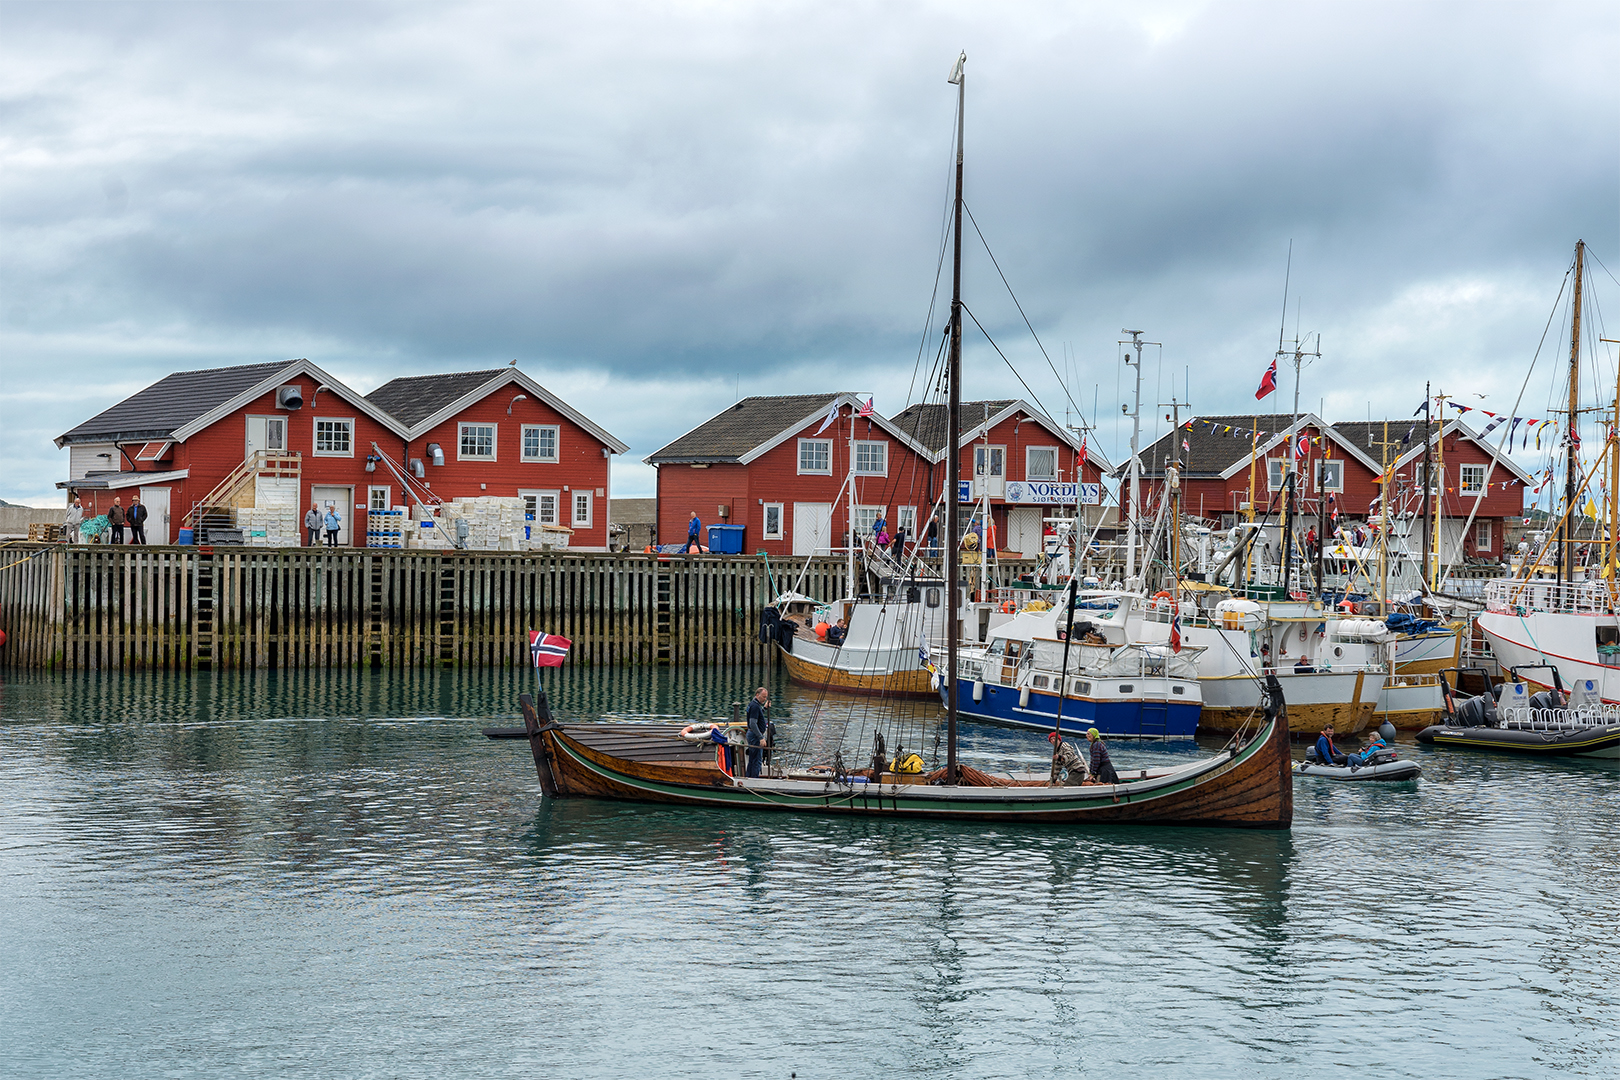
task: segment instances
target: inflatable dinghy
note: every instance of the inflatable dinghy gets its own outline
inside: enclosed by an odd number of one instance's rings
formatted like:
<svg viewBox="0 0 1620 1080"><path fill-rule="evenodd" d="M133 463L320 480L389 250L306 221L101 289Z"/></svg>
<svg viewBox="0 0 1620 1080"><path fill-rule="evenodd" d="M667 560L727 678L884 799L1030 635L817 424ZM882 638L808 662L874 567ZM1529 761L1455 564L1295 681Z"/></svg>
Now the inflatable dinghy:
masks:
<svg viewBox="0 0 1620 1080"><path fill-rule="evenodd" d="M1392 759L1358 766L1340 765L1328 765L1307 761L1300 762L1296 769L1298 775L1345 781L1374 781L1397 782L1417 779L1421 774L1421 767L1414 761Z"/></svg>
<svg viewBox="0 0 1620 1080"><path fill-rule="evenodd" d="M1510 680L1477 697L1460 696L1442 671L1447 716L1444 723L1425 728L1416 735L1417 740L1435 746L1506 752L1539 756L1571 756L1620 758L1620 707L1603 703L1593 680L1582 680L1566 695L1558 670L1551 665L1524 665L1510 670ZM1551 672L1552 689L1534 693L1519 672L1539 667Z"/></svg>

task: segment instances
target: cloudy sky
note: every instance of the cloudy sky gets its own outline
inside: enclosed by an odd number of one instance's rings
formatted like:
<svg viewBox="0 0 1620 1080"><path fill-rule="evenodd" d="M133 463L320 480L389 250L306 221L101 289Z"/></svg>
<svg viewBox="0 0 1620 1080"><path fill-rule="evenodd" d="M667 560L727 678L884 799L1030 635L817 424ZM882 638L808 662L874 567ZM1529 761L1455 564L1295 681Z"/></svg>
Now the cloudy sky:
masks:
<svg viewBox="0 0 1620 1080"><path fill-rule="evenodd" d="M498 366L512 360L633 446L615 468L615 496L652 495L653 473L640 458L741 395L844 389L873 393L885 413L904 408L933 291L955 102L944 76L959 49L968 51L967 201L1068 387L1045 364L981 248L967 248L965 297L1049 411L1099 403L1104 451L1121 452L1119 330L1138 327L1163 348L1148 351L1146 399L1188 395L1199 412L1244 411L1276 344L1289 245L1299 330L1321 336L1322 360L1305 369L1302 402L1337 419L1409 416L1426 380L1508 410L1527 372L1578 237L1620 274L1620 6L1604 4L597 3L570 4L0 4L0 500L57 505L68 459L51 438L171 371L306 356L365 392L396 375ZM1024 396L982 337L969 337L967 396ZM1593 267L1606 335L1620 338L1620 284ZM1521 413L1541 416L1554 390L1546 349Z"/></svg>

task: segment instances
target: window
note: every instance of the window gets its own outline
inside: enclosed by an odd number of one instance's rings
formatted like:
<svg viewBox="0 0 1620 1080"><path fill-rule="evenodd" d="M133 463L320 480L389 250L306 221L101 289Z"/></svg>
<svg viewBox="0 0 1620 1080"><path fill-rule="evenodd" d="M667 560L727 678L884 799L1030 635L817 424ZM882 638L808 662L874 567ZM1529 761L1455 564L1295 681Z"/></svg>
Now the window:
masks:
<svg viewBox="0 0 1620 1080"><path fill-rule="evenodd" d="M589 528L592 523L592 493L588 491L574 491L572 497L572 527L577 528Z"/></svg>
<svg viewBox="0 0 1620 1080"><path fill-rule="evenodd" d="M1343 460L1318 460L1317 465L1317 487L1318 491L1343 493Z"/></svg>
<svg viewBox="0 0 1620 1080"><path fill-rule="evenodd" d="M1033 446L1026 449L1026 462L1025 479L1030 480L1057 480L1057 447L1037 447Z"/></svg>
<svg viewBox="0 0 1620 1080"><path fill-rule="evenodd" d="M354 421L350 419L316 419L315 425L314 455L319 456L353 456L353 431Z"/></svg>
<svg viewBox="0 0 1620 1080"><path fill-rule="evenodd" d="M559 491L542 491L524 490L517 493L525 500L525 510L527 517L536 525L545 524L558 525Z"/></svg>
<svg viewBox="0 0 1620 1080"><path fill-rule="evenodd" d="M1460 494L1481 494L1485 489L1485 479L1486 467L1481 464L1463 464L1459 470Z"/></svg>
<svg viewBox="0 0 1620 1080"><path fill-rule="evenodd" d="M886 442L866 441L856 441L855 446L855 471L856 475L875 476L887 476L887 446Z"/></svg>
<svg viewBox="0 0 1620 1080"><path fill-rule="evenodd" d="M1422 463L1413 463L1413 482L1415 490L1422 491L1424 487L1425 468ZM1444 467L1436 471L1436 479L1439 484L1444 485Z"/></svg>
<svg viewBox="0 0 1620 1080"><path fill-rule="evenodd" d="M459 427L458 460L481 460L492 461L496 460L496 438L497 424L461 423Z"/></svg>
<svg viewBox="0 0 1620 1080"><path fill-rule="evenodd" d="M522 448L521 459L526 462L558 462L559 428L554 425L527 425L522 426Z"/></svg>
<svg viewBox="0 0 1620 1080"><path fill-rule="evenodd" d="M784 505L780 503L768 503L763 506L763 538L773 540L783 540L783 513Z"/></svg>
<svg viewBox="0 0 1620 1080"><path fill-rule="evenodd" d="M812 474L831 475L830 455L831 441L819 439L800 439L798 443L799 447L798 474Z"/></svg>
<svg viewBox="0 0 1620 1080"><path fill-rule="evenodd" d="M916 515L916 506L898 506L896 510L896 524L898 529L903 529L908 539L915 540L917 536Z"/></svg>
<svg viewBox="0 0 1620 1080"><path fill-rule="evenodd" d="M1482 551L1487 552L1492 550L1492 527L1490 521L1478 521L1475 525L1476 531L1474 544L1476 551Z"/></svg>
<svg viewBox="0 0 1620 1080"><path fill-rule="evenodd" d="M368 508L370 512L386 511L391 509L390 494L390 488L385 486L370 486Z"/></svg>
<svg viewBox="0 0 1620 1080"><path fill-rule="evenodd" d="M1268 477L1268 488L1273 491L1280 490L1283 486L1284 471L1286 463L1285 459L1279 458L1267 459Z"/></svg>
<svg viewBox="0 0 1620 1080"><path fill-rule="evenodd" d="M855 516L855 527L857 540L862 540L873 535L876 521L881 517L885 516L885 507L879 506L863 506L857 505L854 512Z"/></svg>

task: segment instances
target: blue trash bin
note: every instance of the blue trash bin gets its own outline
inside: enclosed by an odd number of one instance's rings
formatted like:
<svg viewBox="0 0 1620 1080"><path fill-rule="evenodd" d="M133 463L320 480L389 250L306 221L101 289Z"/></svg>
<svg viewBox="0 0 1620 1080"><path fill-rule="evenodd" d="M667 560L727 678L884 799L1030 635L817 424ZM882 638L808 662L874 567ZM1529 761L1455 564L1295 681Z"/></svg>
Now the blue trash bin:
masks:
<svg viewBox="0 0 1620 1080"><path fill-rule="evenodd" d="M177 545L193 545L193 529L189 528L182 528L178 529Z"/></svg>
<svg viewBox="0 0 1620 1080"><path fill-rule="evenodd" d="M709 541L708 546L711 553L720 554L741 554L743 550L744 527L739 525L710 525L708 529Z"/></svg>

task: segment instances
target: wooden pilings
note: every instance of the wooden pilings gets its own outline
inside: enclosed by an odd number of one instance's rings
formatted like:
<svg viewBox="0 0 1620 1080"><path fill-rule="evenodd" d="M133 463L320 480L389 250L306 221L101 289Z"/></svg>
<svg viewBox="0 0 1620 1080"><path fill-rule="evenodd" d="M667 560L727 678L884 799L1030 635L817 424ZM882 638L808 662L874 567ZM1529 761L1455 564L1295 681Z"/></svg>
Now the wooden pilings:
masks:
<svg viewBox="0 0 1620 1080"><path fill-rule="evenodd" d="M714 556L663 558L640 554L580 553L420 552L371 549L13 545L0 550L0 626L10 638L0 652L0 668L163 670L508 665L529 663L527 631L543 630L573 639L571 662L581 664L755 664L770 659L769 646L758 640L759 613L773 593L764 559ZM808 569L801 591L831 599L846 594L844 562L817 558Z"/></svg>

